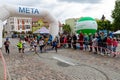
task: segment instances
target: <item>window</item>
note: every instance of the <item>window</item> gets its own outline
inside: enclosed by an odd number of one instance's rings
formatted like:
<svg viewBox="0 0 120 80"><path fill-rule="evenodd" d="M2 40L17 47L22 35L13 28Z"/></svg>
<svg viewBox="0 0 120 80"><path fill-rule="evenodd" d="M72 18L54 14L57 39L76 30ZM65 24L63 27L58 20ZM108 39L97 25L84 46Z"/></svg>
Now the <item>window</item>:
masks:
<svg viewBox="0 0 120 80"><path fill-rule="evenodd" d="M25 25L25 29L30 29L30 25Z"/></svg>
<svg viewBox="0 0 120 80"><path fill-rule="evenodd" d="M20 25L20 29L22 29L22 25Z"/></svg>
<svg viewBox="0 0 120 80"><path fill-rule="evenodd" d="M22 23L22 20L20 18L19 23L23 24Z"/></svg>
<svg viewBox="0 0 120 80"><path fill-rule="evenodd" d="M14 30L14 25L11 25L11 30Z"/></svg>
<svg viewBox="0 0 120 80"><path fill-rule="evenodd" d="M10 22L10 24L14 24L14 22Z"/></svg>

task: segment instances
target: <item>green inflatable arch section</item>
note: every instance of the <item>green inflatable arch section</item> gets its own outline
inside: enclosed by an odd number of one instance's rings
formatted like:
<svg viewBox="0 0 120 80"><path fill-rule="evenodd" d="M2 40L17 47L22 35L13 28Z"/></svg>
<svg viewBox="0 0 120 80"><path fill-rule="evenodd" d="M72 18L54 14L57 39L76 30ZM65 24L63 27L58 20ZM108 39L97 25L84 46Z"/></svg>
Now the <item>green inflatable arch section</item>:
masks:
<svg viewBox="0 0 120 80"><path fill-rule="evenodd" d="M80 34L78 33L82 32L83 34L87 33L85 34L91 34L89 33L93 34L96 33L97 30L95 29L78 29L80 30L76 30L76 33ZM91 21L92 23L97 21L91 17L82 17L77 21L78 23L81 22L79 23L83 22L87 22Z"/></svg>
<svg viewBox="0 0 120 80"><path fill-rule="evenodd" d="M83 30L77 30L76 33L78 33L82 32L84 34L89 34L87 33L95 34L96 32L96 30L94 29L87 29Z"/></svg>
<svg viewBox="0 0 120 80"><path fill-rule="evenodd" d="M81 17L78 21L78 22L83 21L94 21L96 20L90 17Z"/></svg>

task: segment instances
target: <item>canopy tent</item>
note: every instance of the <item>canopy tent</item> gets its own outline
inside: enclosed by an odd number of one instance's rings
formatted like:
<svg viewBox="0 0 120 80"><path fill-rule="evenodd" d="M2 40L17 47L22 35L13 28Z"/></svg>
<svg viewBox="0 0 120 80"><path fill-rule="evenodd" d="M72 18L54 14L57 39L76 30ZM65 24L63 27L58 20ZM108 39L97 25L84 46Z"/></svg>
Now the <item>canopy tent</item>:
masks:
<svg viewBox="0 0 120 80"><path fill-rule="evenodd" d="M49 30L45 27L43 27L39 29L32 33L36 33L45 34L43 33L49 34Z"/></svg>
<svg viewBox="0 0 120 80"><path fill-rule="evenodd" d="M117 31L112 34L120 34L120 30Z"/></svg>

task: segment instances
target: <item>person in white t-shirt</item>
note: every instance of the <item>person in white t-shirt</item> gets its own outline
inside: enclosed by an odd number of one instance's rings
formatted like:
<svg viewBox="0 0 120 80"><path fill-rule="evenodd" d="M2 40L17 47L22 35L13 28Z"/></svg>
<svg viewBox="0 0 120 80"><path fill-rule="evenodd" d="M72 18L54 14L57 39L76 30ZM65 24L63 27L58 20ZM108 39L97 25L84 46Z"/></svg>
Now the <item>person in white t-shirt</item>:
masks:
<svg viewBox="0 0 120 80"><path fill-rule="evenodd" d="M37 46L37 38L35 38L34 41L34 50L36 54L37 52L36 50Z"/></svg>
<svg viewBox="0 0 120 80"><path fill-rule="evenodd" d="M40 51L42 54L42 50L44 46L44 40L42 39L40 39L39 43Z"/></svg>

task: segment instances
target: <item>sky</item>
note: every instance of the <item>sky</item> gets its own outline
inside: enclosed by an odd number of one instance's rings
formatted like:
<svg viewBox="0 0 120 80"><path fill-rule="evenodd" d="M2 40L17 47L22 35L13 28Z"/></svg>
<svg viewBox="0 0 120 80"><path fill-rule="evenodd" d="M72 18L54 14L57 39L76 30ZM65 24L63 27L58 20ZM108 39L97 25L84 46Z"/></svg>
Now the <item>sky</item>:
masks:
<svg viewBox="0 0 120 80"><path fill-rule="evenodd" d="M0 3L1 5L4 4L8 3L6 4L19 5L27 6L36 7L45 8L53 14L57 19L58 20L62 23L64 23L66 19L71 18L77 18L89 16L90 17L101 19L102 15L103 15L103 13L106 18L107 19L111 21L112 21L111 14L111 13L114 8L115 4L115 0L0 0Z"/></svg>

